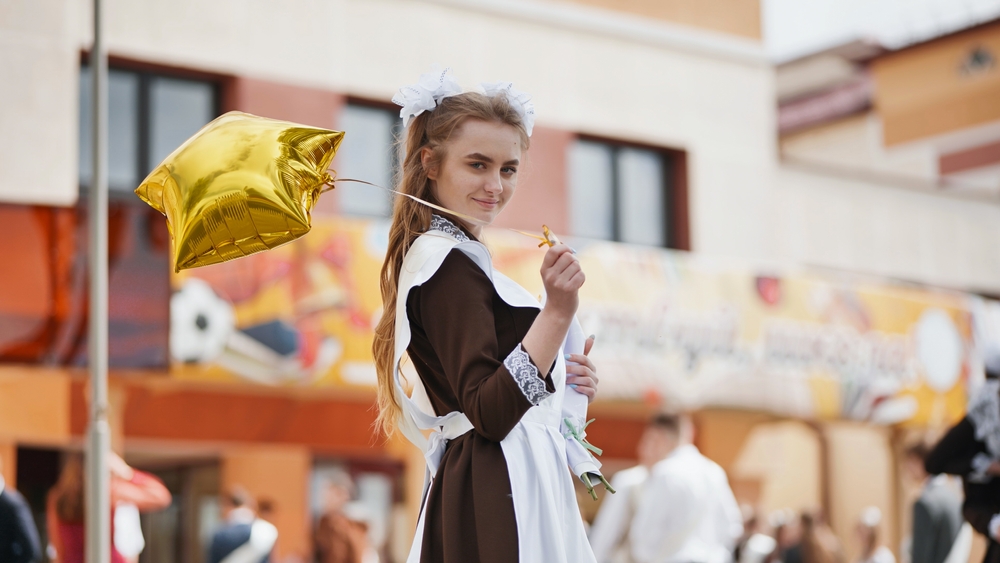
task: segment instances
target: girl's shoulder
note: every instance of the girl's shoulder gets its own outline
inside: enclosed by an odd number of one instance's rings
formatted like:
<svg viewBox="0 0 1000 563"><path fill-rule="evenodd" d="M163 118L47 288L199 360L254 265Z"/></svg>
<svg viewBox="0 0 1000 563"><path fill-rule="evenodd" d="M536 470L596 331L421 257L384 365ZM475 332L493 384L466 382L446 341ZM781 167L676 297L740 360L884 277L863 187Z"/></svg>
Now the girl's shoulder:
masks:
<svg viewBox="0 0 1000 563"><path fill-rule="evenodd" d="M481 243L465 236L458 238L450 233L432 228L415 239L404 257L402 274L424 272L416 277L429 277L439 268L449 254L454 251L460 251L475 263L488 277L492 278L493 271L492 260L488 249Z"/></svg>

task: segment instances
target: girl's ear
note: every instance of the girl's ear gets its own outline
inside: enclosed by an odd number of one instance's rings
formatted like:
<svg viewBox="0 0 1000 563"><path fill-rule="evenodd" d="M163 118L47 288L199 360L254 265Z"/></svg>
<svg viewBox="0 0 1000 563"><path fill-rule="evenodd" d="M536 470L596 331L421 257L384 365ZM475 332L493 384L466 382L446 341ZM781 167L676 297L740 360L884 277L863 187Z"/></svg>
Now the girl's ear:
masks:
<svg viewBox="0 0 1000 563"><path fill-rule="evenodd" d="M434 157L433 150L429 147L422 147L420 156L422 166L429 180L436 180L437 170L436 166L434 166Z"/></svg>

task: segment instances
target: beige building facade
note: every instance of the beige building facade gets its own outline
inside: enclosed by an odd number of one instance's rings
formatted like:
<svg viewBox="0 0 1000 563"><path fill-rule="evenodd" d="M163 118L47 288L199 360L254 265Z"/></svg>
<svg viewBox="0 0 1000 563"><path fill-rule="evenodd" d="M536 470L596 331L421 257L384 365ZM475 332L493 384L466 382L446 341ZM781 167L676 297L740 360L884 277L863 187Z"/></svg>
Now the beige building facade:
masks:
<svg viewBox="0 0 1000 563"><path fill-rule="evenodd" d="M660 182L671 186L652 228L656 245L713 257L736 258L764 270L795 265L1000 295L1000 210L987 173L956 156L991 146L1000 131L991 103L997 64L976 75L977 117L945 116L920 129L906 125L917 115L967 99L947 89L942 100L909 100L924 54L836 53L820 61L800 61L799 85L788 86L792 63L776 71L763 52L758 1L450 0L218 0L111 0L107 2L110 65L138 82L140 104L155 103L157 77L196 81L212 92L209 116L233 109L347 131L345 152L352 141L350 124L386 118L392 94L435 63L451 67L465 86L503 79L532 94L539 120L514 203L499 223L531 231L546 223L559 233L632 242L623 217L596 214L609 230L590 230L585 180L589 156L608 155L613 167L657 156ZM420 455L406 444L368 442L372 390L308 389L172 379L168 358L150 369L113 369L116 447L137 464L183 460L193 502L201 502L221 486L240 483L277 505L278 559L287 562L311 556L309 532L315 468L335 457L391 481L396 532L381 543L391 558L405 552L424 474ZM23 0L0 5L0 224L32 226L35 216L55 215L40 232L62 234L81 192L81 95L91 24L87 1ZM894 546L905 533L893 430L848 422L795 421L756 413L719 409L696 414L699 447L727 468L741 498L770 509L823 505L844 538L859 510L870 503L882 507ZM5 475L15 482L18 446L80 448L86 411L82 373L68 360L31 362L12 339L0 338L5 365L0 376L0 435ZM60 307L75 309L48 294L49 266L24 255L47 256L47 238L26 236L1 252L16 267L0 274L0 285L19 288L0 296L0 317L12 334L32 318L61 318ZM594 408L608 438L609 470L629 465L649 404L598 402ZM835 119L798 118L787 131L782 118L788 106L845 87ZM353 204L335 191L322 199L316 216L340 216ZM925 55L962 64L972 42ZM982 28L973 42L997 56L991 28ZM293 421L275 431L260 420ZM860 447L875 451L863 460L850 454ZM872 485L863 492L851 491L859 478ZM54 243L53 256L75 252ZM346 152L334 166L353 167ZM189 541L185 557L200 557Z"/></svg>

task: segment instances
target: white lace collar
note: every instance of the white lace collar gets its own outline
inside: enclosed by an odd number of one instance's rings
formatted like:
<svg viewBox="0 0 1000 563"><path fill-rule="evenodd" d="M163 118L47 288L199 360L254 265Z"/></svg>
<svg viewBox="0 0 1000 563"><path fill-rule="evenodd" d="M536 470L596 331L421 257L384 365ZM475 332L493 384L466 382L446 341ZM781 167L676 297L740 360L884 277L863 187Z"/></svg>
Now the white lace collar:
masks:
<svg viewBox="0 0 1000 563"><path fill-rule="evenodd" d="M469 242L473 240L459 227L456 224L442 216L433 213L429 230L434 230L442 232L455 238L460 242Z"/></svg>
<svg viewBox="0 0 1000 563"><path fill-rule="evenodd" d="M982 386L970 402L967 414L975 430L976 439L986 444L987 450L994 459L1000 459L1000 380L994 379L989 379Z"/></svg>

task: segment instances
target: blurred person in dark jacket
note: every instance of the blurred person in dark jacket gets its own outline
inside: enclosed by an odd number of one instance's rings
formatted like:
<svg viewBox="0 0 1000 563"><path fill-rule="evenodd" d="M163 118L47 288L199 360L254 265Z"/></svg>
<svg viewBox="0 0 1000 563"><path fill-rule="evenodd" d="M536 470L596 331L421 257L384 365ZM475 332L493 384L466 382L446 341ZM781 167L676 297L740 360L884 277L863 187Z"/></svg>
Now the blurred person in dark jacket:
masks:
<svg viewBox="0 0 1000 563"><path fill-rule="evenodd" d="M29 507L23 497L14 489L6 484L2 475L2 458L0 458L0 562L9 563L29 563L35 561L40 561L42 556L39 535Z"/></svg>
<svg viewBox="0 0 1000 563"><path fill-rule="evenodd" d="M925 470L932 475L945 473L962 477L965 498L963 505L963 515L976 531L986 537L989 543L984 559L984 563L1000 563L1000 467L1000 348L993 347L984 356L987 380L976 392L970 402L966 416L946 433L925 459Z"/></svg>
<svg viewBox="0 0 1000 563"><path fill-rule="evenodd" d="M242 486L232 486L222 496L222 508L225 520L223 524L213 535L209 550L208 563L269 563L271 553L278 537L278 532L274 525L257 517L254 505L253 497Z"/></svg>
<svg viewBox="0 0 1000 563"><path fill-rule="evenodd" d="M367 550L367 526L348 517L344 511L354 493L354 483L346 473L338 473L328 479L324 485L323 512L317 522L314 532L314 540L318 563L361 563Z"/></svg>
<svg viewBox="0 0 1000 563"><path fill-rule="evenodd" d="M931 448L923 441L919 441L906 448L904 455L904 467L910 478L921 485L921 496L914 502L912 520L913 524L911 546L911 563L944 563L953 547L963 524L962 513L962 501L956 491L952 489L944 475L930 476L923 467Z"/></svg>

